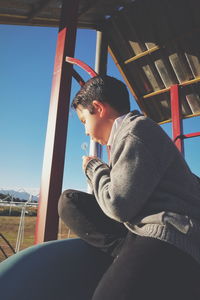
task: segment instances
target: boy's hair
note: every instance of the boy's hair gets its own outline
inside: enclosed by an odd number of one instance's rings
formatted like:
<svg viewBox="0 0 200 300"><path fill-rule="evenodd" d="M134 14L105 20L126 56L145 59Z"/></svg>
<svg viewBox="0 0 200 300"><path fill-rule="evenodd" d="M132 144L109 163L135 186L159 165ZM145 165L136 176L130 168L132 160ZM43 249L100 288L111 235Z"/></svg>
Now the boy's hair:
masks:
<svg viewBox="0 0 200 300"><path fill-rule="evenodd" d="M97 100L104 103L104 102L108 104L118 112L122 115L127 113L130 111L130 107L129 94L127 88L125 84L119 80L113 77L107 76L95 76L87 81L84 85L79 91L76 95L72 102L71 106L76 109L79 104L88 109L91 114L94 112L94 108L92 104L93 100Z"/></svg>

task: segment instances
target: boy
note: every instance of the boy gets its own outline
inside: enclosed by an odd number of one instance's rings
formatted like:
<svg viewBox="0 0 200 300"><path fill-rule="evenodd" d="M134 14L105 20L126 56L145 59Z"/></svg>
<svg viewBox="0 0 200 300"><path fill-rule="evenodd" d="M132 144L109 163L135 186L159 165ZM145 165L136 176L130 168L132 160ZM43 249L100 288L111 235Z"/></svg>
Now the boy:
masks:
<svg viewBox="0 0 200 300"><path fill-rule="evenodd" d="M77 94L72 104L85 128L86 133L95 141L110 147L110 161L108 165L96 157L83 157L83 169L92 188L93 195L73 190L67 190L61 195L58 208L60 216L65 223L70 228L81 238L115 258L101 280L92 298L96 300L104 300L155 299L199 299L200 261L200 187L195 177L191 172L181 155L165 132L152 120L134 112L130 112L129 96L125 85L117 79L107 76L102 77L96 76L88 81Z"/></svg>

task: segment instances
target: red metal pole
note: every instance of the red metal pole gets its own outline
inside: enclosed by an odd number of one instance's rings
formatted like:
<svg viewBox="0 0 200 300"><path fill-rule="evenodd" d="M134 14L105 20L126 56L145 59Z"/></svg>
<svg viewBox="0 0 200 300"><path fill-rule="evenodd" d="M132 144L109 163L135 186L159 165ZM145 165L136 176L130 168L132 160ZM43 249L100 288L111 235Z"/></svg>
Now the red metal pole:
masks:
<svg viewBox="0 0 200 300"><path fill-rule="evenodd" d="M184 139L189 138L197 137L200 136L200 132L194 132L196 133L184 134L183 138L184 136Z"/></svg>
<svg viewBox="0 0 200 300"><path fill-rule="evenodd" d="M181 137L183 133L182 124L182 120L181 109L179 99L179 86L177 85L172 85L170 89L171 108L172 127L173 141L174 139L175 144L180 152L184 155L184 148L183 141L181 138Z"/></svg>
<svg viewBox="0 0 200 300"><path fill-rule="evenodd" d="M60 24L57 42L51 94L49 113L45 146L43 166L39 204L35 237L35 243L40 243L45 241L57 239L59 216L58 218L57 206L58 200L62 190L62 185L64 164L66 141L68 118L71 86L72 74L72 65L65 63L65 57L74 55L77 21L77 15L79 0L69 0L67 1L63 1Z"/></svg>
<svg viewBox="0 0 200 300"><path fill-rule="evenodd" d="M84 70L92 77L99 75L92 69L92 68L82 61L78 59L71 57L66 57L65 59L68 63L77 65Z"/></svg>

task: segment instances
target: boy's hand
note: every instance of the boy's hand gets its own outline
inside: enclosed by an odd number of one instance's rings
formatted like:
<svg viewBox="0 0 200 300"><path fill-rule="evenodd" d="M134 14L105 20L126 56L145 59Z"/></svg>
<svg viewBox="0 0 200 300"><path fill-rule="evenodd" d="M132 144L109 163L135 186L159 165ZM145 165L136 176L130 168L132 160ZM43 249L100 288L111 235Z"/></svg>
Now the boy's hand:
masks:
<svg viewBox="0 0 200 300"><path fill-rule="evenodd" d="M87 163L91 160L98 157L95 156L83 156L82 159L82 168L84 172L87 165Z"/></svg>

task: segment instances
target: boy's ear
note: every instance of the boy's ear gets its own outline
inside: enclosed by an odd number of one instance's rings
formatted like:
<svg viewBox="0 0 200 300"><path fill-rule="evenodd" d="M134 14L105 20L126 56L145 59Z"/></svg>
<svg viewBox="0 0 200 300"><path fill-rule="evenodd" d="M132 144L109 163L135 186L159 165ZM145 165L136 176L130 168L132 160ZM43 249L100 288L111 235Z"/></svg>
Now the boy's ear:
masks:
<svg viewBox="0 0 200 300"><path fill-rule="evenodd" d="M104 103L101 102L97 100L94 100L92 103L95 110L95 113L97 113L101 116L103 116L105 113L105 107Z"/></svg>

